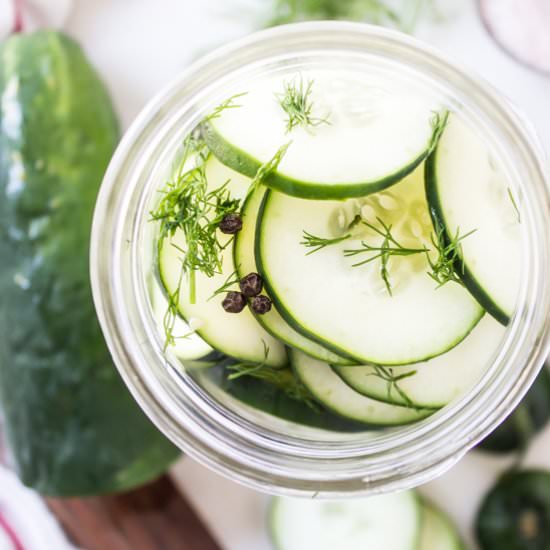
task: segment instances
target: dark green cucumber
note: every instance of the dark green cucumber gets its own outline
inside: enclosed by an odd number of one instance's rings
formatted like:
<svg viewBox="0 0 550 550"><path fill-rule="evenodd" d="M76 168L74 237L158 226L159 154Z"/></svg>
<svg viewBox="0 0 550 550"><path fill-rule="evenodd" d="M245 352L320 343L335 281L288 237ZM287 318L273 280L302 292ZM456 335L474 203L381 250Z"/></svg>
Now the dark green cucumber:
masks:
<svg viewBox="0 0 550 550"><path fill-rule="evenodd" d="M241 376L237 378L230 379L232 371L227 368L233 360L229 360L212 369L200 372L198 378L206 377L229 394L243 403L258 410L288 421L310 427L332 431L349 432L364 431L364 425L339 417L316 403L309 403L293 396L293 393L266 381L250 376ZM284 369L280 371L282 376L294 377L292 371Z"/></svg>
<svg viewBox="0 0 550 550"><path fill-rule="evenodd" d="M524 449L532 438L545 427L550 419L550 373L547 367L543 369L523 400L508 418L490 435L478 445L478 449L485 451L497 453L505 453Z"/></svg>
<svg viewBox="0 0 550 550"><path fill-rule="evenodd" d="M532 470L520 472L513 471L505 474L484 498L476 519L476 534L481 550L548 550L550 546L550 473L544 471Z"/></svg>
<svg viewBox="0 0 550 550"><path fill-rule="evenodd" d="M102 176L118 140L118 127L109 97L78 45L66 36L53 32L41 31L33 34L13 36L0 46L0 337L0 399L6 432L17 471L25 484L43 493L62 496L94 494L124 490L158 476L178 455L178 451L158 432L136 405L114 368L94 313L88 271L88 248L93 207Z"/></svg>

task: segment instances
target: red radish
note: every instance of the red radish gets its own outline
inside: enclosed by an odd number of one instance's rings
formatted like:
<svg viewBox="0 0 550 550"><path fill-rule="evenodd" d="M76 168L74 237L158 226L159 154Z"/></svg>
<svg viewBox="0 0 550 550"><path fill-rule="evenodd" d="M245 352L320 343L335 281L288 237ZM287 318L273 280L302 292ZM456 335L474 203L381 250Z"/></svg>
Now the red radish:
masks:
<svg viewBox="0 0 550 550"><path fill-rule="evenodd" d="M479 10L483 21L489 33L500 46L512 57L531 68L544 73L550 74L550 2L546 0L479 0Z"/></svg>

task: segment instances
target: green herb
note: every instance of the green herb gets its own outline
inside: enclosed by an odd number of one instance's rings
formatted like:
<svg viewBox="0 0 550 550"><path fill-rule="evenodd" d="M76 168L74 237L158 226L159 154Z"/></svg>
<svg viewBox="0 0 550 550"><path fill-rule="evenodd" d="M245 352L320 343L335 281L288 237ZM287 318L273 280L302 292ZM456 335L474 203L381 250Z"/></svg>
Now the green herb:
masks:
<svg viewBox="0 0 550 550"><path fill-rule="evenodd" d="M261 166L252 180L247 193L247 197L251 195L254 190L264 181L267 176L277 169L277 168L285 154L292 142L288 142L279 148L272 158Z"/></svg>
<svg viewBox="0 0 550 550"><path fill-rule="evenodd" d="M288 117L286 121L287 125L286 129L287 133L291 132L296 127L301 126L306 128L311 127L316 127L322 124L330 124L327 118L313 117L313 111L314 105L311 96L313 84L313 80L308 80L306 85L301 77L288 82L284 82L284 94L275 94L280 105Z"/></svg>
<svg viewBox="0 0 550 550"><path fill-rule="evenodd" d="M217 289L214 292L208 299L209 301L220 294L229 292L231 288L239 283L240 279L237 269L228 276L223 284Z"/></svg>
<svg viewBox="0 0 550 550"><path fill-rule="evenodd" d="M435 11L434 0L402 0L400 9L394 9L396 2L385 0L274 0L273 15L267 24L271 26L300 21L315 20L336 20L367 21L374 24L391 26L407 32L412 32L423 14L430 11Z"/></svg>
<svg viewBox="0 0 550 550"><path fill-rule="evenodd" d="M448 123L450 112L447 110L442 113L435 112L431 120L432 131L433 130L429 148L429 154L433 151L437 145Z"/></svg>
<svg viewBox="0 0 550 550"><path fill-rule="evenodd" d="M438 255L436 261L432 260L427 252L428 261L432 271L427 274L438 284L438 288L449 282L454 282L463 285L459 272L463 273L464 268L460 258L462 249L461 244L463 240L477 231L475 229L461 236L459 227L453 238L447 238L443 227L437 223L436 234L432 233L431 240Z"/></svg>
<svg viewBox="0 0 550 550"><path fill-rule="evenodd" d="M389 277L388 265L390 257L395 256L405 256L428 252L426 247L418 248L410 248L402 246L391 233L392 225L387 225L380 218L376 218L382 229L364 221L361 223L384 238L380 246L372 246L362 240L361 247L357 249L348 249L344 250L344 256L349 257L364 254L374 254L369 257L359 262L355 263L352 267L356 267L364 265L379 259L381 264L380 269L380 273L389 294L392 295L391 284Z"/></svg>
<svg viewBox="0 0 550 550"><path fill-rule="evenodd" d="M299 243L302 245L312 249L305 254L310 255L328 246L340 243L350 238L351 234L346 234L340 237L332 238L324 238L316 236L304 230L303 233L303 238L304 240Z"/></svg>
<svg viewBox="0 0 550 550"><path fill-rule="evenodd" d="M369 376L375 376L387 382L387 398L390 403L392 400L393 391L401 397L408 407L414 408L418 408L403 389L399 386L399 382L403 380L411 377L417 374L417 371L411 371L397 375L394 374L394 369L378 365L373 365L375 372L368 375Z"/></svg>
<svg viewBox="0 0 550 550"><path fill-rule="evenodd" d="M507 191L508 195L515 211L517 217L518 223L521 223L521 215L516 201L514 197L510 188L508 186Z"/></svg>
<svg viewBox="0 0 550 550"><path fill-rule="evenodd" d="M293 399L304 403L314 410L319 411L320 409L309 392L301 382L296 378L291 369L285 368L276 368L266 365L266 363L269 353L269 348L264 341L264 359L259 364L247 363L238 363L227 366L226 369L233 372L227 376L228 380L234 380L243 376L250 376L264 381L275 386L284 392L289 397Z"/></svg>
<svg viewBox="0 0 550 550"><path fill-rule="evenodd" d="M241 107L241 104L235 104L235 100L248 94L244 91L243 93L239 93L232 96L221 103L208 115L205 117L204 121L209 121L219 117L224 110Z"/></svg>
<svg viewBox="0 0 550 550"><path fill-rule="evenodd" d="M182 155L174 181L169 182L163 191L164 195L155 211L151 212L151 220L160 222L159 247L163 246L165 239L174 236L177 230L183 231L187 248L183 249L174 243L168 243L181 253L181 272L176 290L169 297L167 310L163 323L166 336L166 346L174 343L173 330L177 314L183 278L186 273L189 281L189 298L192 304L196 302L196 272L200 271L209 277L221 272L222 264L222 253L230 241L223 243L218 240L217 226L226 214L239 211L240 201L232 199L227 186L228 182L213 191L208 191L208 183L206 177L206 163L210 155L209 150L196 133L192 133L184 140Z"/></svg>

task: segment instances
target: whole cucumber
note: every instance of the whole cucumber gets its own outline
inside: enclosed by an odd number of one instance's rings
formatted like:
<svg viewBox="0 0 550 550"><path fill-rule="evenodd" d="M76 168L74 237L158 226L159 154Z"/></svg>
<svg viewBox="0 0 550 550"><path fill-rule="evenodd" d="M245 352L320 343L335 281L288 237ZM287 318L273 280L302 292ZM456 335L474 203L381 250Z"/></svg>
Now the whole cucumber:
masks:
<svg viewBox="0 0 550 550"><path fill-rule="evenodd" d="M112 363L95 316L89 280L88 250L93 207L101 180L119 137L118 125L106 90L76 42L58 32L40 31L32 34L11 36L0 47L0 401L5 428L16 468L24 483L45 494L65 496L113 492L133 487L161 474L179 453L153 426L134 402Z"/></svg>

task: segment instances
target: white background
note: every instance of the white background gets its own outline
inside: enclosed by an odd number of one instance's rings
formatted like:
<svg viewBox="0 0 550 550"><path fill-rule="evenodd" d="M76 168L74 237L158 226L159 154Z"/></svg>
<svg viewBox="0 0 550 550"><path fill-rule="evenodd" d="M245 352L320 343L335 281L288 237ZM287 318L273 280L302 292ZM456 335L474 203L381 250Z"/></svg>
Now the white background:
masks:
<svg viewBox="0 0 550 550"><path fill-rule="evenodd" d="M259 5L266 6L267 0L186 0L79 0L65 28L80 41L110 88L125 128L151 97L202 52L253 30L258 24ZM550 80L529 71L508 58L489 38L479 21L473 0L442 0L447 16L445 23L423 22L416 35L437 46L451 58L489 80L525 111L537 129L547 149L550 144ZM225 480L187 459L174 468L173 475L211 529L221 546L227 550L266 550L270 548L265 535L265 505L267 498ZM423 489L454 517L465 537L470 541L470 528L479 500L505 462L472 453L449 473ZM550 429L533 444L527 463L550 467Z"/></svg>

